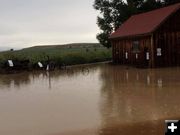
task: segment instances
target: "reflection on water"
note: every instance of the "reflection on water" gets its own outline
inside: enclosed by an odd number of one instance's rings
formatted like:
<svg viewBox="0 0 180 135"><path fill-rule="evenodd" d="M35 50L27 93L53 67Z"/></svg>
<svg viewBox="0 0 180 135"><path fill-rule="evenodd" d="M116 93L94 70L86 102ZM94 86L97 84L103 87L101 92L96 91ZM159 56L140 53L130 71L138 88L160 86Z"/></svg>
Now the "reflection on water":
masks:
<svg viewBox="0 0 180 135"><path fill-rule="evenodd" d="M101 135L133 135L131 134L140 135L164 135L164 119L176 119L180 118L180 82L180 68L150 69L132 69L134 68L127 69L124 67L115 66L113 67L106 66L106 68L103 68L101 76L103 84L101 91L101 110L102 120Z"/></svg>
<svg viewBox="0 0 180 135"><path fill-rule="evenodd" d="M6 75L0 75L0 134L7 135L85 135L133 135L131 134L140 135L164 135L164 119L176 119L180 118L180 77L180 68L148 69L141 69L129 68L121 66L113 66L105 64L82 67L76 67L69 69L60 71L48 72L26 72L18 74Z"/></svg>
<svg viewBox="0 0 180 135"><path fill-rule="evenodd" d="M8 88L12 87L13 89L15 88L19 88L24 85L28 85L34 82L34 80L47 80L49 87L50 90L51 88L51 78L56 79L58 79L60 77L68 77L73 78L79 75L88 76L89 72L89 68L87 67L76 67L72 68L68 68L65 70L50 72L42 71L24 72L16 74L0 75L0 88L3 87ZM91 66L91 73L96 71L96 67L92 66L94 67Z"/></svg>

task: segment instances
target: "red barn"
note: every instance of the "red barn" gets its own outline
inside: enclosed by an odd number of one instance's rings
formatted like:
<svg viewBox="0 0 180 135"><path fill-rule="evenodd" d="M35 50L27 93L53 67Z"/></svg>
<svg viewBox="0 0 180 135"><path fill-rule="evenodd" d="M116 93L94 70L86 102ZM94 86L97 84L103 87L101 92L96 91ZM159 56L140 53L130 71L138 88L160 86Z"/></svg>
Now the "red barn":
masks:
<svg viewBox="0 0 180 135"><path fill-rule="evenodd" d="M159 67L172 66L176 66L180 65L180 3L173 5L148 12L140 14L134 15L131 17L123 24L113 33L111 34L110 38L112 46L113 54L113 61L114 63L134 65L140 67Z"/></svg>

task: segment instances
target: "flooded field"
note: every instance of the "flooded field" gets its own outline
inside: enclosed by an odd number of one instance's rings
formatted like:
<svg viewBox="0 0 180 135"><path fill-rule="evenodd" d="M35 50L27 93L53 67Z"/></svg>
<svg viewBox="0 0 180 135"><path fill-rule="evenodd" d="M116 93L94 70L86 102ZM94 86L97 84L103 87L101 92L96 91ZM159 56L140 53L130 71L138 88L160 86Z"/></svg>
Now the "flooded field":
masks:
<svg viewBox="0 0 180 135"><path fill-rule="evenodd" d="M180 119L180 68L145 69L128 68L123 66L114 66L107 64L99 64L95 65L80 67L74 67L67 70L51 72L26 72L8 75L0 75L0 135L133 135L164 135L164 119Z"/></svg>

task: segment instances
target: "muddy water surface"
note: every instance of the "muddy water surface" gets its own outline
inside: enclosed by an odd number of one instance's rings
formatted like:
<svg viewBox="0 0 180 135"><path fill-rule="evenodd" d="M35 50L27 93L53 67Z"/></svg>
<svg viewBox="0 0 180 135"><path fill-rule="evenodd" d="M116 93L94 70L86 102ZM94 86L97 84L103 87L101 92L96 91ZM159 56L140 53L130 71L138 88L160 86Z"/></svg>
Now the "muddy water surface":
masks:
<svg viewBox="0 0 180 135"><path fill-rule="evenodd" d="M81 67L74 67L67 70L51 72L26 72L8 75L0 75L0 135L133 135L164 135L164 119L180 119L180 68L147 69L141 69L129 68L122 66L113 66L106 64L100 64L96 65Z"/></svg>

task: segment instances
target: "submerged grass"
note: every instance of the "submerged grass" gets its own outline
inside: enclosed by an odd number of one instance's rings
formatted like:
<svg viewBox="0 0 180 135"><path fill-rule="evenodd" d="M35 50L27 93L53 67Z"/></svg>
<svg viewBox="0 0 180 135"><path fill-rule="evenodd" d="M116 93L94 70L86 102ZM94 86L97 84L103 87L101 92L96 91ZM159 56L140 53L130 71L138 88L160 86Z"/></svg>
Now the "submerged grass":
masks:
<svg viewBox="0 0 180 135"><path fill-rule="evenodd" d="M30 65L36 64L36 63L40 61L43 62L47 61L49 56L49 59L59 65L61 64L70 65L83 64L90 63L101 62L109 60L111 60L112 55L111 50L112 49L108 49L98 44L79 44L81 45L75 44L69 44L71 45L57 46L38 46L24 49L16 51L11 51L1 52L0 55L0 65L1 67L3 63L9 59L16 60L30 60Z"/></svg>

